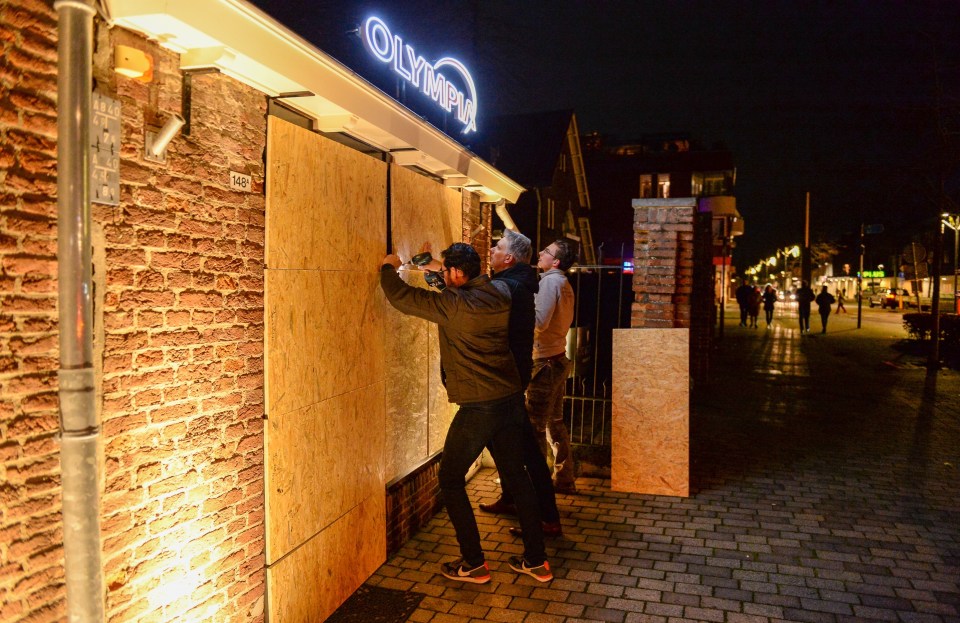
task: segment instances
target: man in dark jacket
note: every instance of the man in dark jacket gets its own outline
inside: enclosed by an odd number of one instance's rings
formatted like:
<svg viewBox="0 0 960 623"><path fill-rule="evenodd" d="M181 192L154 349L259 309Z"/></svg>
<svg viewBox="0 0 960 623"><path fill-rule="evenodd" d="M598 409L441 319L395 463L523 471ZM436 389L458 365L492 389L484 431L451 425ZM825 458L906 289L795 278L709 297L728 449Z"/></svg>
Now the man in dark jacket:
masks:
<svg viewBox="0 0 960 623"><path fill-rule="evenodd" d="M796 293L796 298L798 305L798 314L801 334L805 332L809 334L810 328L810 321L811 305L816 298L814 293L807 281L802 281Z"/></svg>
<svg viewBox="0 0 960 623"><path fill-rule="evenodd" d="M735 292L735 297L740 309L740 326L745 327L747 326L747 318L749 309L750 299L753 293L753 288L745 278Z"/></svg>
<svg viewBox="0 0 960 623"><path fill-rule="evenodd" d="M544 583L553 579L545 553L540 515L533 487L523 467L521 444L523 422L526 417L518 372L507 342L511 298L506 284L493 284L487 275L480 275L480 257L469 244L456 243L442 253L445 290L438 292L406 285L396 272L402 263L396 255L387 255L381 264L380 282L387 299L397 310L438 324L441 375L450 401L461 406L450 425L444 445L438 476L441 493L456 534L462 559L441 565L441 573L449 579L475 583L489 583L490 576L481 545L475 517L465 489L465 477L469 468L485 446L490 448L505 487L514 496L523 533L524 555L509 558L509 566Z"/></svg>
<svg viewBox="0 0 960 623"><path fill-rule="evenodd" d="M821 291L817 296L815 300L818 306L818 310L821 318L822 328L821 333L826 333L828 318L831 312L832 304L836 301L833 295L829 293L828 286L823 285Z"/></svg>
<svg viewBox="0 0 960 623"><path fill-rule="evenodd" d="M510 288L512 302L509 325L509 346L516 362L521 379L521 386L525 390L531 379L533 364L532 358L536 313L534 296L539 287L537 271L529 262L532 254L531 242L526 236L506 229L502 238L491 249L490 264L493 271L492 281L507 283ZM554 537L561 536L562 530L550 469L540 448L533 425L527 416L524 421L523 434L523 461L535 489L543 521L544 535ZM491 504L480 504L480 509L489 513L517 514L510 494L504 491L499 499ZM514 528L510 528L512 534L523 533Z"/></svg>

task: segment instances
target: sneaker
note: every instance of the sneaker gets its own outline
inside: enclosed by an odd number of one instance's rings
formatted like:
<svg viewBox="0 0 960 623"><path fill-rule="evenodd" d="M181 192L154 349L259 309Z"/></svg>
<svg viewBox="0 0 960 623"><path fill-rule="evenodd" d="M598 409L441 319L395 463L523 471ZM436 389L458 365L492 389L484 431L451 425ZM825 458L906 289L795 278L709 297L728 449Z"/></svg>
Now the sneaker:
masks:
<svg viewBox="0 0 960 623"><path fill-rule="evenodd" d="M511 569L516 572L528 575L540 582L548 582L553 579L553 575L550 569L549 563L545 560L540 566L530 567L522 557L515 556L509 558L508 563Z"/></svg>
<svg viewBox="0 0 960 623"><path fill-rule="evenodd" d="M489 569L486 562L472 569L467 569L464 560L460 559L455 561L441 564L440 569L443 576L449 579L457 581L481 584L488 583L491 579Z"/></svg>
<svg viewBox="0 0 960 623"><path fill-rule="evenodd" d="M479 504L480 510L487 513L511 515L516 515L517 512L515 504L506 502L501 498L490 504Z"/></svg>
<svg viewBox="0 0 960 623"><path fill-rule="evenodd" d="M562 531L562 525L558 522L543 522L542 524L544 536L550 538L558 538L563 536ZM521 528L517 527L512 527L507 531L512 535L518 537L522 537L523 533Z"/></svg>

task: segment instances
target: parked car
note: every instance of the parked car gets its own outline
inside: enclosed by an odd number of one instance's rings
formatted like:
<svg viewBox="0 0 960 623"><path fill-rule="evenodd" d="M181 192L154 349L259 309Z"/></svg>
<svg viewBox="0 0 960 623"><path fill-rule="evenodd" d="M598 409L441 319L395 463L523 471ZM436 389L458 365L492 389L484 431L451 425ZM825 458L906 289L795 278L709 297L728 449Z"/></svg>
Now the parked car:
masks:
<svg viewBox="0 0 960 623"><path fill-rule="evenodd" d="M869 299L869 304L871 308L877 306L886 309L886 308L895 309L900 307L900 302L902 299L904 308L912 304L909 299L910 295L905 289L899 288L885 288L870 296Z"/></svg>

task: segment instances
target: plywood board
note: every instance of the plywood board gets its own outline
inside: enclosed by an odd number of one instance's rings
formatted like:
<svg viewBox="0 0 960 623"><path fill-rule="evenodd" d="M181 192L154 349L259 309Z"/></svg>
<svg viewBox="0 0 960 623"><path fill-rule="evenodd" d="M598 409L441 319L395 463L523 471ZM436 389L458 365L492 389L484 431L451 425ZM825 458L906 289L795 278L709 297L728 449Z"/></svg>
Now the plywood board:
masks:
<svg viewBox="0 0 960 623"><path fill-rule="evenodd" d="M385 325L385 361L389 376L389 382L386 388L386 456L388 481L406 473L428 456L428 411L427 378L429 369L428 354L429 345L428 330L430 323L418 318L402 314L386 304ZM402 273L406 279L425 285L422 276L408 272Z"/></svg>
<svg viewBox="0 0 960 623"><path fill-rule="evenodd" d="M436 325L410 316L399 319L389 319L385 325L396 335L388 337L385 356L391 381L387 386L388 480L404 475L428 457L441 449L455 409L447 400L447 394L440 381L438 345ZM391 217L394 251L405 261L419 251L424 242L430 242L435 258L451 244L462 240L462 197L460 192L444 187L436 181L394 165L391 171ZM420 287L427 287L419 273L408 273L404 277L407 282ZM389 307L387 317L399 313Z"/></svg>
<svg viewBox="0 0 960 623"><path fill-rule="evenodd" d="M438 327L434 324L430 324L428 331L428 345L429 353L427 363L429 376L427 389L429 398L428 444L427 457L442 450L449 426L458 407L449 401L447 392L441 381L439 358Z"/></svg>
<svg viewBox="0 0 960 623"><path fill-rule="evenodd" d="M322 621L385 560L385 497L386 373L384 351L385 300L379 288L379 265L387 246L387 164L272 116L268 121L268 143L265 296L265 390L267 410L265 474L268 578L268 610L272 621Z"/></svg>
<svg viewBox="0 0 960 623"><path fill-rule="evenodd" d="M313 623L325 620L386 560L385 507L383 491L372 496L285 557L267 568L268 612L269 620L287 623Z"/></svg>
<svg viewBox="0 0 960 623"><path fill-rule="evenodd" d="M265 272L265 359L267 412L269 418L276 418L337 395L376 383L384 378L384 300L376 272L272 270Z"/></svg>
<svg viewBox="0 0 960 623"><path fill-rule="evenodd" d="M394 251L405 261L417 253L424 242L430 242L435 256L439 258L440 252L454 242L462 241L462 196L458 190L445 187L436 181L393 164L391 171L391 224Z"/></svg>
<svg viewBox="0 0 960 623"><path fill-rule="evenodd" d="M658 495L688 496L689 490L689 329L614 329L613 346L613 360L611 488L615 490Z"/></svg>
<svg viewBox="0 0 960 623"><path fill-rule="evenodd" d="M284 556L369 497L383 494L385 484L384 461L385 440L383 403L384 385L383 381L340 395L277 418L269 418L267 423L265 496L267 515L267 564Z"/></svg>
<svg viewBox="0 0 960 623"><path fill-rule="evenodd" d="M267 267L271 269L374 270L386 251L386 192L387 164L283 120L271 116L268 120L267 185L268 190L265 253Z"/></svg>

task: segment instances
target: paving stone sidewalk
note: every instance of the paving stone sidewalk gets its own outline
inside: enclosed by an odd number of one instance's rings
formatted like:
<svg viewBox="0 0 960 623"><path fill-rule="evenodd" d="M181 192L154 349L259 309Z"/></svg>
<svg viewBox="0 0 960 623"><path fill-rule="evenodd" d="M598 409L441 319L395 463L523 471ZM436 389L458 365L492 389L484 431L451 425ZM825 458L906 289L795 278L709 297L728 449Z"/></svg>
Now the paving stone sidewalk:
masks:
<svg viewBox="0 0 960 623"><path fill-rule="evenodd" d="M493 621L508 623L567 623L597 621L621 623L707 621L735 623L893 621L907 623L960 622L960 377L950 370L929 378L918 357L895 348L903 334L896 324L856 327L851 317L832 319L830 333L801 335L789 314L780 314L770 329L740 329L729 312L724 338L714 357L710 384L697 389L693 405L691 451L693 492L687 499L612 492L608 480L580 478L578 495L558 495L565 537L547 541L555 580L546 586L509 570L507 558L522 551L521 542L506 532L513 520L476 511L494 581L485 585L459 585L436 574L438 563L459 554L446 513L437 516L369 579L368 584L426 594L408 621L438 623ZM474 502L492 501L497 496L496 473L486 468L469 483Z"/></svg>

